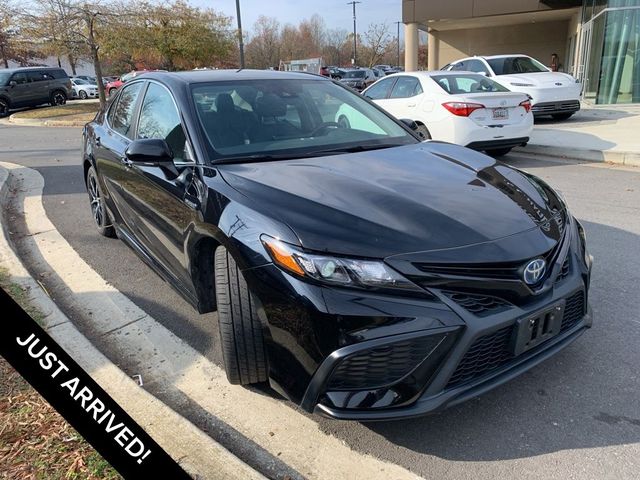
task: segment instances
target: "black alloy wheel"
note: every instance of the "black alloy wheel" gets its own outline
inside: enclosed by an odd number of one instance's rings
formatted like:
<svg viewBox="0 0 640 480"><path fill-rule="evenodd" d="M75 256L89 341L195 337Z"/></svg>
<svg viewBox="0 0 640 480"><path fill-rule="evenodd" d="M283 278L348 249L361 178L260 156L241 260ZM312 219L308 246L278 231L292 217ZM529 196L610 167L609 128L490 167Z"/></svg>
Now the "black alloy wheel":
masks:
<svg viewBox="0 0 640 480"><path fill-rule="evenodd" d="M89 196L92 216L99 233L104 236L112 238L116 236L114 227L112 225L105 207L104 204L100 187L94 167L90 167L87 173L86 183Z"/></svg>

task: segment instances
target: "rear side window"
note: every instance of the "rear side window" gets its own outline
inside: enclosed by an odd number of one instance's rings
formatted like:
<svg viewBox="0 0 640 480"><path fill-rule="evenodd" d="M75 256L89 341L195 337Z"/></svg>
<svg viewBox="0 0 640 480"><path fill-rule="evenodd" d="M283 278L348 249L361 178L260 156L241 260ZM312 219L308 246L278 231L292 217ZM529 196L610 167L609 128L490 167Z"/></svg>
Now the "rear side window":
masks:
<svg viewBox="0 0 640 480"><path fill-rule="evenodd" d="M400 77L395 84L391 93L390 98L408 98L422 93L422 89L419 82L418 78L405 76L406 77Z"/></svg>
<svg viewBox="0 0 640 480"><path fill-rule="evenodd" d="M138 129L138 138L157 139L164 139L172 150L175 159L183 160L185 157L185 146L186 138L181 124L180 117L170 93L163 87L154 83L150 83L144 98L140 114Z"/></svg>
<svg viewBox="0 0 640 480"><path fill-rule="evenodd" d="M494 92L507 92L509 90L496 82L481 75L475 74L455 74L453 75L433 75L431 78L444 90L448 93L453 94L485 93Z"/></svg>
<svg viewBox="0 0 640 480"><path fill-rule="evenodd" d="M42 81L46 79L44 73L40 71L31 71L27 73L28 80L31 82L37 82Z"/></svg>
<svg viewBox="0 0 640 480"><path fill-rule="evenodd" d="M126 137L130 137L132 129L132 123L137 99L142 86L142 82L138 82L125 87L119 96L115 105L113 105L108 114L108 120L112 129L117 132Z"/></svg>
<svg viewBox="0 0 640 480"><path fill-rule="evenodd" d="M47 74L56 79L64 79L69 78L67 74L64 70L60 69L53 69L46 72Z"/></svg>

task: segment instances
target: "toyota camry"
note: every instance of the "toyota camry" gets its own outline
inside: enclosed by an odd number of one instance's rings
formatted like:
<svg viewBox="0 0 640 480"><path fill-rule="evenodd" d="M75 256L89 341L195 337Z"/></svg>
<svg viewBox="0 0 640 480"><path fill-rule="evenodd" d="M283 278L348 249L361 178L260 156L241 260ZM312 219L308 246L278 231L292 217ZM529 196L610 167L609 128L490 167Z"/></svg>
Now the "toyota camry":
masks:
<svg viewBox="0 0 640 480"><path fill-rule="evenodd" d="M302 73L242 70L144 74L126 83L83 132L83 164L92 215L99 233L120 238L202 314L216 310L223 357L228 381L237 384L266 383L308 411L343 419L370 420L415 416L454 405L501 384L557 353L581 335L592 323L588 302L591 263L582 226L570 213L562 196L539 178L464 147L436 141L421 141L413 122L397 120L368 100L328 78ZM335 122L338 109L355 116L347 122Z"/></svg>

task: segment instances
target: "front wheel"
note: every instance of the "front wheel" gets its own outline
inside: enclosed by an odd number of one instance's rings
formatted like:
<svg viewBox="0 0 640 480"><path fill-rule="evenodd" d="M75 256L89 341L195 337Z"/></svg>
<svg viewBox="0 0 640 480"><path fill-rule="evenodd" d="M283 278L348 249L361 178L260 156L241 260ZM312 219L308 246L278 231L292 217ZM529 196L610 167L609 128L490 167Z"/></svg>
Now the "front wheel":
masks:
<svg viewBox="0 0 640 480"><path fill-rule="evenodd" d="M87 93L83 90L81 90L79 94L81 100L86 100L88 97Z"/></svg>
<svg viewBox="0 0 640 480"><path fill-rule="evenodd" d="M0 119L9 115L9 104L7 100L3 98L0 98Z"/></svg>
<svg viewBox="0 0 640 480"><path fill-rule="evenodd" d="M257 300L249 288L235 261L224 246L219 246L215 252L215 280L218 320L221 339L221 345L226 375L230 383L243 385L263 382L267 380L267 363L262 328L256 305Z"/></svg>
<svg viewBox="0 0 640 480"><path fill-rule="evenodd" d="M112 224L105 206L101 190L95 169L92 165L88 170L86 180L87 190L89 195L91 211L93 219L99 233L104 236L113 238L116 237L115 230Z"/></svg>

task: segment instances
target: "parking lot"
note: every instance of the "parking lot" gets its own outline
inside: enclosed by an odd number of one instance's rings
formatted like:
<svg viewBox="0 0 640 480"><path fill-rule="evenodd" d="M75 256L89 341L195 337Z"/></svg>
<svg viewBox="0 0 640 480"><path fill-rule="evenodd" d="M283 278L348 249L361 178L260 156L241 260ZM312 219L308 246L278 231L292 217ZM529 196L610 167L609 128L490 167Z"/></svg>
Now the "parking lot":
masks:
<svg viewBox="0 0 640 480"><path fill-rule="evenodd" d="M635 478L640 467L640 378L637 367L640 362L640 240L640 169L600 164L566 162L512 153L503 160L541 177L564 194L573 214L583 222L595 262L590 300L594 313L594 327L567 349L517 379L481 397L439 414L407 421L361 424L311 417L325 434L338 439L357 452L369 454L428 478ZM43 198L46 214L69 244L96 272L183 341L212 361L219 363L215 314L199 315L121 242L100 237L94 230L80 165L80 128L0 126L0 161L17 163L37 170L45 179ZM196 409L185 409L186 414L195 424L206 412ZM41 280L64 310L65 299L55 297L56 286ZM131 358L111 358L127 372ZM157 390L158 397L170 404L177 400ZM255 424L260 425L261 412L248 412ZM292 416L307 417L290 404ZM288 432L294 442L298 432Z"/></svg>

